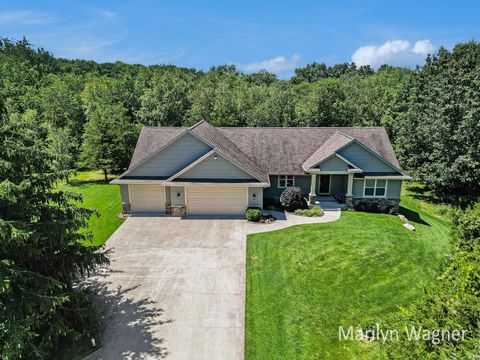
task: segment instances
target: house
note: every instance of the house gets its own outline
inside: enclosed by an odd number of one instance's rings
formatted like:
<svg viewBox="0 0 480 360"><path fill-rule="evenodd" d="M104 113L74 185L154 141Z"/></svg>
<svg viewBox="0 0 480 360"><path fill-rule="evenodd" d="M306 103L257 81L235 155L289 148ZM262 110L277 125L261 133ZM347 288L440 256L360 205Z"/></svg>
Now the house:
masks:
<svg viewBox="0 0 480 360"><path fill-rule="evenodd" d="M141 132L128 170L111 182L120 186L124 214L166 213L178 216L187 215L243 215L247 207L263 207L264 201L278 199L285 187L296 186L301 188L311 204L321 197L344 193L348 207L378 207L381 211L392 212L398 211L402 181L411 179L400 168L386 131L382 127L340 128L251 128L215 127L204 120L190 127L144 127Z"/></svg>

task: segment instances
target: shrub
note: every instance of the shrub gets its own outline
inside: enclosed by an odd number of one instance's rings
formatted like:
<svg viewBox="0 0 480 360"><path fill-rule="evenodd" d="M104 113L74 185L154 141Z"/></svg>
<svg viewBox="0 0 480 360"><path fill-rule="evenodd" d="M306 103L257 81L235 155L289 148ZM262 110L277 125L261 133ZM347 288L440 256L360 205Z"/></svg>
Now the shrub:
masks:
<svg viewBox="0 0 480 360"><path fill-rule="evenodd" d="M313 207L315 208L307 209L299 209L295 210L295 214L298 215L312 217L317 217L325 215L321 207Z"/></svg>
<svg viewBox="0 0 480 360"><path fill-rule="evenodd" d="M283 208L289 212L293 212L298 209L307 209L308 207L307 203L303 195L302 190L298 187L287 187L282 193L280 198L280 202Z"/></svg>
<svg viewBox="0 0 480 360"><path fill-rule="evenodd" d="M341 204L344 204L346 201L346 194L344 193L338 193L334 196L336 200L336 201Z"/></svg>
<svg viewBox="0 0 480 360"><path fill-rule="evenodd" d="M465 209L465 211L457 210L452 213L453 237L452 241L455 246L466 251L470 251L475 244L479 242L480 238L480 203L477 203L475 206Z"/></svg>
<svg viewBox="0 0 480 360"><path fill-rule="evenodd" d="M248 221L255 222L259 222L262 216L262 212L261 209L257 208L249 208L246 210L245 217Z"/></svg>

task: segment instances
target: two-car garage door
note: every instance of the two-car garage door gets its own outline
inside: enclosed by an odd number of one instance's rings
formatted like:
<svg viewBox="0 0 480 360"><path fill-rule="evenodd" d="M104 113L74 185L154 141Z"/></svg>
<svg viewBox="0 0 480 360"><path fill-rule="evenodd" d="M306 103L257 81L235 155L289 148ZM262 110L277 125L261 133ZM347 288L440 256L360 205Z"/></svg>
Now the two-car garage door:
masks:
<svg viewBox="0 0 480 360"><path fill-rule="evenodd" d="M240 216L244 214L247 207L248 195L248 188L229 187L220 187L188 187L186 192L187 196L187 215L236 215Z"/></svg>
<svg viewBox="0 0 480 360"><path fill-rule="evenodd" d="M248 205L248 188L243 187L205 186L203 187L187 187L185 192L186 196L187 215L228 215L243 216ZM150 213L165 213L165 188L160 185L150 185L129 185L129 191L132 208L133 213L141 214Z"/></svg>

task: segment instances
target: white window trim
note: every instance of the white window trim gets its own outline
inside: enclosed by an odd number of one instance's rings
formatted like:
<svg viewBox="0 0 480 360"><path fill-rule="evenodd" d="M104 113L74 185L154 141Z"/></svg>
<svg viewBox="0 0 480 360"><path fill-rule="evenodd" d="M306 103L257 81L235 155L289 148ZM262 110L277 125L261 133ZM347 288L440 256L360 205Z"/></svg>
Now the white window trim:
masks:
<svg viewBox="0 0 480 360"><path fill-rule="evenodd" d="M295 175L278 175L278 184L277 182L278 188L285 188L290 187L286 185L287 183L287 177L292 177L292 185L291 187L295 186ZM280 184L281 178L285 177L285 186L281 186Z"/></svg>
<svg viewBox="0 0 480 360"><path fill-rule="evenodd" d="M388 185L388 181L389 180L385 179L385 192L383 196L379 196L375 195L377 187L377 181L380 180L382 181L384 179L364 179L363 184L363 197L368 198L385 198L387 197ZM366 186L366 181L369 180L375 181L375 183L373 188L374 190L374 194L372 195L367 195L365 194Z"/></svg>

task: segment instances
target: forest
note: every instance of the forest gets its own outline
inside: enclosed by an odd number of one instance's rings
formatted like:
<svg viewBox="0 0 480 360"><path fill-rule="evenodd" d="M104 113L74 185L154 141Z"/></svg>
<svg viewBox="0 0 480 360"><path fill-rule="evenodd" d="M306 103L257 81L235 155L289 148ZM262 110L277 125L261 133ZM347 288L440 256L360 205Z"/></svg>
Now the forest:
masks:
<svg viewBox="0 0 480 360"><path fill-rule="evenodd" d="M480 143L477 136L479 103L478 76L480 45L474 41L457 45L452 51L441 48L436 55L427 58L424 66L415 70L384 65L375 71L368 66L357 67L352 62L330 66L314 62L298 69L290 80L280 80L273 74L265 71L249 74L238 72L234 65L216 66L206 72L169 65L131 65L119 62L100 64L92 61L59 59L42 49L36 49L25 39L18 41L3 39L0 43L0 75L2 82L0 93L10 116L34 119L41 128L48 146L55 155L59 171L82 168L101 169L107 174L121 171L127 168L141 126L189 126L203 119L217 126L281 126L285 127L332 126L382 126L386 128L395 146L401 165L417 179L429 185L439 197L471 203L479 193Z"/></svg>
<svg viewBox="0 0 480 360"><path fill-rule="evenodd" d="M468 211L456 217L455 252L444 269L442 282L426 296L408 316L424 322L429 316L427 309L433 306L435 321L446 311L451 320L478 330L479 307L476 302L480 293L478 269L480 225L478 203L480 194L480 43L473 41L457 44L451 51L441 47L436 54L427 57L423 66L412 69L384 65L377 69L346 63L329 66L322 63L312 63L297 69L291 79L283 80L266 71L247 74L237 71L234 65L215 66L206 71L167 65L146 65L61 59L25 40L14 40L3 38L0 42L0 269L2 276L0 283L0 349L3 354L29 354L35 358L46 358L62 337L77 339L87 332L92 332L95 314L88 294L74 287L78 274L85 273L109 261L104 250L79 246L79 241L88 238L88 233L79 232L93 212L70 205L74 194L55 191L55 183L69 180L71 174L80 169L101 169L106 176L127 169L141 126L189 126L203 119L216 126L257 127L307 127L382 126L386 128L403 169L417 181L425 184L434 199ZM441 304L461 302L462 316ZM402 352L400 347L393 345L387 350L393 356ZM478 331L465 353L478 346ZM428 347L411 349L412 354L429 352ZM20 305L15 299L30 299Z"/></svg>

